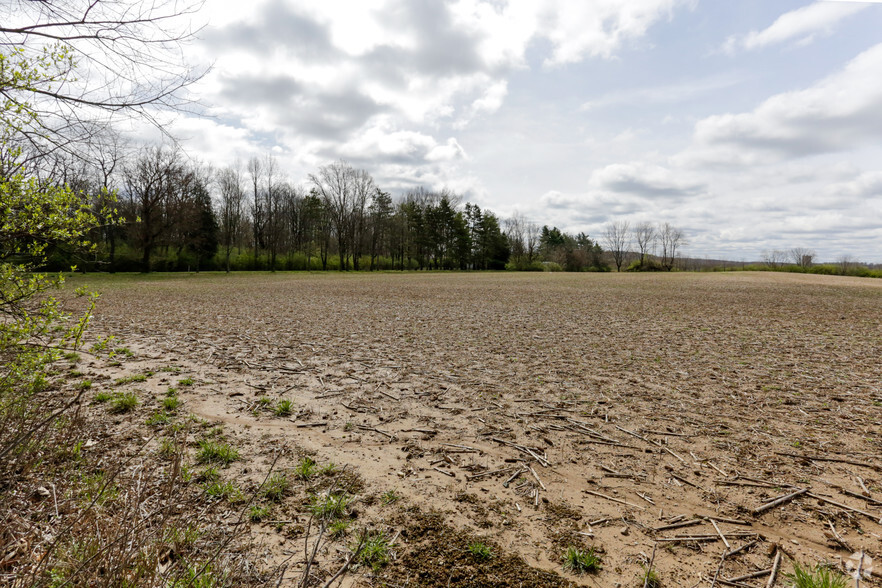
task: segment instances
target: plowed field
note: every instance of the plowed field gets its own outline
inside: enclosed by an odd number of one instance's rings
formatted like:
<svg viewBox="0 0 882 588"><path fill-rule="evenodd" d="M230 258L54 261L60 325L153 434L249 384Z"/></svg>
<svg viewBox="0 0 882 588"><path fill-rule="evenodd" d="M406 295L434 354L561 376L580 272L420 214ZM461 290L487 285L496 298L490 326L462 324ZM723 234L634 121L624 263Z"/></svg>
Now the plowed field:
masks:
<svg viewBox="0 0 882 588"><path fill-rule="evenodd" d="M271 521L250 524L267 565L286 565L285 582L295 586L306 564L305 548L316 540L305 506L317 490L295 471L305 456L353 474L348 533L320 544L311 573L313 585L323 585L343 564L359 529L382 531L391 544L386 565L352 567L344 577L344 586L641 586L649 562L664 586L766 586L772 568L781 586L794 561L811 567L825 562L843 570L853 554L870 573L860 585L882 585L882 280L766 273L681 274L666 275L540 274L221 275L88 277L71 280L102 291L91 334L115 334L135 355L115 367L96 359L85 371L115 379L127 374L150 373L146 382L127 384L144 399L131 421L141 428L168 386L189 377L193 385L178 387L184 410L222 428L242 457L221 473L247 490L261 483L275 454L282 452L275 468L293 482L287 497L270 505ZM579 575L562 567L569 546L599 554L602 569ZM492 556L484 561L468 549L477 541L490 547ZM280 400L291 400L291 414L276 410Z"/></svg>

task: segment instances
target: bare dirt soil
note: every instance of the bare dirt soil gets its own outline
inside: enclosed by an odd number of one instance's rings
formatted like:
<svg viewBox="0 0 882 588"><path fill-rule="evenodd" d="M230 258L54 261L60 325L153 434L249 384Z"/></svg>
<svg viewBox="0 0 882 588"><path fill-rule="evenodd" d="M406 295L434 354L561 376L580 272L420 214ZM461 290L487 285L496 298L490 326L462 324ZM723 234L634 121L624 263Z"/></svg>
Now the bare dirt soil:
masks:
<svg viewBox="0 0 882 588"><path fill-rule="evenodd" d="M136 391L143 402L129 419L158 447L164 431L144 424L171 385L178 388L184 412L223 426L223 435L242 455L221 473L247 491L257 487L277 454L276 470L294 483L283 499L268 505L272 514L249 528L267 566L285 566L283 585L297 585L315 535L306 508L317 483L295 473L305 456L352 474L349 531L321 546L310 573L312 585L323 585L343 564L360 528L383 532L390 544L388 564L352 566L344 586L643 586L643 571L651 564L663 586L765 586L778 558L777 586L796 562L811 567L825 562L843 570L854 553L863 551L864 586L882 586L882 281L792 274L723 273L652 275L580 274L264 274L73 278L103 293L90 331L95 335L113 334L135 354L117 365L95 359L80 368L96 381L94 392L122 387ZM569 547L599 554L602 570L579 575L563 567ZM113 383L126 374L149 374L145 382ZM483 560L468 549L479 541L493 553ZM284 399L292 400L292 413L280 416L273 410Z"/></svg>

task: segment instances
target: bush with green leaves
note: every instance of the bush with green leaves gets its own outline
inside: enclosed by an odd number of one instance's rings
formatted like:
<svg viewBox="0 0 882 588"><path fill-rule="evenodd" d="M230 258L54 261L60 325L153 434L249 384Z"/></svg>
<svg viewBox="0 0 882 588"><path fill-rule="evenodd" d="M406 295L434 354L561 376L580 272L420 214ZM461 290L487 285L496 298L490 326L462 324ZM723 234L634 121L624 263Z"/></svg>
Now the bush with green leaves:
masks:
<svg viewBox="0 0 882 588"><path fill-rule="evenodd" d="M36 271L45 261L51 246L61 243L85 249L90 247L85 237L107 211L96 214L87 198L68 189L19 174L0 175L0 463L11 465L20 450L41 437L40 433L52 424L51 414L59 414L75 403L75 399L57 395L37 400L37 396L49 388L55 377L50 366L79 349L98 296L79 289L78 295L88 296L85 310L78 318L70 316L48 292L61 286L64 282L62 275L49 275ZM0 59L6 67L6 57L0 52ZM1 139L0 149L8 149ZM0 123L0 139L4 132ZM0 99L0 108L6 103ZM19 72L26 76L32 72Z"/></svg>

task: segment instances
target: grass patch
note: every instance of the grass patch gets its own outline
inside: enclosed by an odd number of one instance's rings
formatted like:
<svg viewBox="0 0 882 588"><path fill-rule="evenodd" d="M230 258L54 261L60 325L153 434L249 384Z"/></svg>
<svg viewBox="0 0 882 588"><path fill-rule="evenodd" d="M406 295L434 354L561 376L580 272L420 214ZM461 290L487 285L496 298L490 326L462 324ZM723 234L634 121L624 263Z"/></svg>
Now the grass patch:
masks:
<svg viewBox="0 0 882 588"><path fill-rule="evenodd" d="M94 398L94 402L99 403L104 403L109 401L113 398L113 394L106 392L98 392Z"/></svg>
<svg viewBox="0 0 882 588"><path fill-rule="evenodd" d="M308 456L301 459L293 471L296 478L305 481L310 480L316 473L318 469L315 461Z"/></svg>
<svg viewBox="0 0 882 588"><path fill-rule="evenodd" d="M345 519L337 519L332 522L328 527L328 532L331 537L336 539L345 536L348 532L350 521Z"/></svg>
<svg viewBox="0 0 882 588"><path fill-rule="evenodd" d="M134 354L129 348L125 347L118 347L109 352L109 357L119 356L123 356L129 358L134 356Z"/></svg>
<svg viewBox="0 0 882 588"><path fill-rule="evenodd" d="M359 555L358 560L361 564L368 565L375 571L387 563L389 559L389 543L384 533L367 534L367 532L359 539L362 544L362 549Z"/></svg>
<svg viewBox="0 0 882 588"><path fill-rule="evenodd" d="M139 402L137 396L133 391L128 393L118 394L113 397L111 401L110 411L113 413L120 414L130 412L134 410L138 406Z"/></svg>
<svg viewBox="0 0 882 588"><path fill-rule="evenodd" d="M822 565L816 566L813 570L806 567L802 567L797 562L793 562L793 572L789 574L785 574L789 586L793 588L847 588L849 584L847 577L834 570Z"/></svg>
<svg viewBox="0 0 882 588"><path fill-rule="evenodd" d="M347 506L351 501L351 497L344 493L321 495L314 495L308 509L314 517L328 521L332 521L341 518L345 513Z"/></svg>
<svg viewBox="0 0 882 588"><path fill-rule="evenodd" d="M279 400L274 410L274 412L277 416L282 417L289 416L291 413L293 404L291 400L287 399Z"/></svg>
<svg viewBox="0 0 882 588"><path fill-rule="evenodd" d="M277 501L281 500L290 488L290 482L284 474L278 473L270 476L263 488L262 493L265 498L272 501Z"/></svg>
<svg viewBox="0 0 882 588"><path fill-rule="evenodd" d="M231 481L227 481L223 482L219 480L207 482L203 487L205 494L214 498L224 499L233 503L243 501L245 497L241 490Z"/></svg>
<svg viewBox="0 0 882 588"><path fill-rule="evenodd" d="M252 505L249 510L249 519L253 522L258 523L265 519L269 518L271 510L268 506L256 505Z"/></svg>
<svg viewBox="0 0 882 588"><path fill-rule="evenodd" d="M164 411L153 413L144 423L149 426L164 425L168 424L171 420L169 415Z"/></svg>
<svg viewBox="0 0 882 588"><path fill-rule="evenodd" d="M567 570L579 575L586 573L598 571L602 569L600 557L595 553L593 548L590 548L586 551L582 551L574 547L569 547L564 556L564 568Z"/></svg>
<svg viewBox="0 0 882 588"><path fill-rule="evenodd" d="M178 381L178 385L184 387L193 386L195 383L193 379L189 377L187 377Z"/></svg>
<svg viewBox="0 0 882 588"><path fill-rule="evenodd" d="M125 377L117 378L114 382L115 385L122 385L130 383L139 382L145 382L147 379L147 375L143 374L133 374Z"/></svg>
<svg viewBox="0 0 882 588"><path fill-rule="evenodd" d="M176 396L168 396L163 399L162 403L163 409L169 412L175 412L180 405L180 399Z"/></svg>
<svg viewBox="0 0 882 588"><path fill-rule="evenodd" d="M195 457L198 464L209 464L220 463L226 466L240 458L239 453L228 444L205 440L198 441L199 448Z"/></svg>
<svg viewBox="0 0 882 588"><path fill-rule="evenodd" d="M661 588L661 581L656 571L652 568L644 566L641 563L642 573L639 578L638 583L640 586L648 588Z"/></svg>

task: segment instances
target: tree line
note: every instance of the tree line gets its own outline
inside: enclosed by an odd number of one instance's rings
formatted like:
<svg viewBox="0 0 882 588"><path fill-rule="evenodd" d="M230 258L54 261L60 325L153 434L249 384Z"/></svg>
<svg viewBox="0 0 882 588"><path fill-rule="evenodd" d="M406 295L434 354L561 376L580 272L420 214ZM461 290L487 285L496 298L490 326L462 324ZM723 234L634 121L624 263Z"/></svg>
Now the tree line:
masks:
<svg viewBox="0 0 882 588"><path fill-rule="evenodd" d="M52 157L51 164L30 170L46 182L67 185L91 202L96 210L115 207L117 221L93 229L89 239L97 245L85 257L80 250L58 246L49 258L48 267L64 270L74 264L83 271L318 270L524 270L605 271L609 269L602 246L584 232L573 235L555 227L541 226L518 215L504 219L447 189L435 190L417 187L396 197L379 187L369 173L340 160L320 167L301 183L293 183L281 173L277 160L272 156L254 157L243 163L216 169L188 159L180 149L154 145L129 154L120 145L106 142L93 160Z"/></svg>

